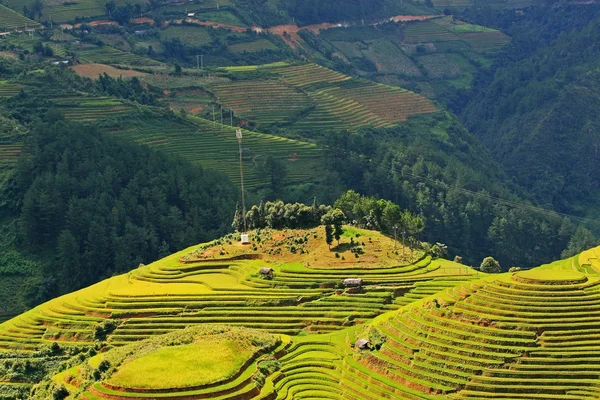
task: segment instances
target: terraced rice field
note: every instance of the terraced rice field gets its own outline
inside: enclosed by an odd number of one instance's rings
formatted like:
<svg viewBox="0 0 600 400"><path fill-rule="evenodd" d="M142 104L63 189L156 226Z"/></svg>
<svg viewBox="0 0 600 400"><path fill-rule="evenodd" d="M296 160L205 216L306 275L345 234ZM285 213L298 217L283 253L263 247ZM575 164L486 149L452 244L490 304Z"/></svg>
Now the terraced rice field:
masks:
<svg viewBox="0 0 600 400"><path fill-rule="evenodd" d="M57 105L57 109L64 115L67 120L84 121L91 121L107 117L113 115L118 115L126 113L132 110L132 107L119 100L106 97L87 97L83 98L79 97L62 97L51 100Z"/></svg>
<svg viewBox="0 0 600 400"><path fill-rule="evenodd" d="M277 81L243 81L213 85L212 88L219 102L228 108L233 109L236 115L241 118L267 124L277 122L281 122L312 106L312 99L305 93Z"/></svg>
<svg viewBox="0 0 600 400"><path fill-rule="evenodd" d="M461 399L473 398L548 399L584 399L598 398L600 372L597 361L600 333L597 323L600 306L600 279L596 276L586 276L577 272L543 269L511 274L457 286L441 295L436 302L425 303L419 307L412 307L376 322L376 326L388 337L381 350L356 357L356 361L371 371L392 380L394 384L420 391L425 394Z"/></svg>
<svg viewBox="0 0 600 400"><path fill-rule="evenodd" d="M15 144L0 144L0 167L13 166L16 164L18 156L21 154L22 143L17 143Z"/></svg>
<svg viewBox="0 0 600 400"><path fill-rule="evenodd" d="M148 66L160 66L160 63L152 59L135 55L135 54L124 52L113 47L105 45L101 47L96 46L92 47L86 47L75 50L81 60L92 63L115 65Z"/></svg>
<svg viewBox="0 0 600 400"><path fill-rule="evenodd" d="M8 83L5 81L0 81L0 97L11 97L17 95L23 87L23 86L16 84L12 84Z"/></svg>
<svg viewBox="0 0 600 400"><path fill-rule="evenodd" d="M29 28L37 28L41 25L37 22L29 19L5 6L0 3L0 31L10 31L18 29Z"/></svg>
<svg viewBox="0 0 600 400"><path fill-rule="evenodd" d="M362 51L363 55L367 57L374 62L377 68L377 72L388 74L400 74L413 77L421 77L422 75L418 68L409 57L404 54L397 46L387 39L377 39L379 40L370 41L368 49Z"/></svg>
<svg viewBox="0 0 600 400"><path fill-rule="evenodd" d="M404 30L404 36L403 41L409 43L439 42L440 41L455 41L460 39L455 34L446 28L445 24L441 24L435 20L425 21L421 22L409 23Z"/></svg>
<svg viewBox="0 0 600 400"><path fill-rule="evenodd" d="M384 312L397 309L403 305L393 301L408 291L413 291L409 302L427 295L428 291L415 291L426 281L436 282L433 287L438 286L443 279L454 284L475 278L473 270L457 265L447 270L445 276L440 273L440 264L428 258L407 266L373 270L351 269L322 270L272 265L276 271L274 280L264 280L256 273L265 262L260 260L232 260L224 258L187 263L179 262L180 258L192 250L187 249L150 265L49 302L0 326L0 349L32 350L45 343L56 341L70 346L94 341L94 326L108 318L118 319L119 323L115 330L108 334L107 341L113 345L122 345L200 324L223 324L264 330L272 333L295 334L302 332L322 333L334 331L366 321ZM335 289L344 277L361 277L368 286L365 290L354 292Z"/></svg>
<svg viewBox="0 0 600 400"><path fill-rule="evenodd" d="M104 333L111 349L57 375L52 379L73 392L83 390L82 400L168 399L342 399L363 400L386 399L517 399L596 400L600 395L600 330L597 321L600 316L600 275L593 269L589 275L577 272L598 264L599 247L569 259L528 271L495 275L474 275L473 270L457 264L425 258L411 265L381 269L313 269L296 265L274 265L274 280L259 279L257 272L265 260L216 258L202 261L189 261L190 248L152 264L49 302L0 325L0 349L26 354L55 340L64 347L91 343L95 338L94 328L110 317L116 327ZM184 380L194 381L186 386L160 368L182 370L177 364L192 356L199 347L206 357L188 368L210 368L212 374L199 372ZM119 367L113 374L84 388L84 372L94 370L103 359ZM360 277L366 282L361 290L338 290L335 283L348 276ZM354 344L363 337L371 341L367 349L359 349ZM255 379L266 362L275 368ZM213 362L220 363L222 375L214 375ZM243 350L231 352L240 343L255 343L242 346ZM141 354L140 362L129 354ZM301 333L319 334L289 337ZM194 339L184 339L193 331Z"/></svg>
<svg viewBox="0 0 600 400"><path fill-rule="evenodd" d="M239 149L234 128L200 118L189 117L190 124L169 123L168 125L153 125L151 121L141 120L130 128L116 128L114 133L165 152L178 155L191 162L223 172L235 183L240 183L239 164ZM306 182L314 182L322 168L322 152L314 144L243 130L243 146L244 183L247 188L254 188L267 184L271 178L261 170L261 164L271 155L284 163L287 171L286 179L291 183Z"/></svg>
<svg viewBox="0 0 600 400"><path fill-rule="evenodd" d="M277 46L274 45L271 41L264 39L259 39L254 41L242 43L233 44L228 46L229 51L234 53L249 52L256 52L266 50L277 50Z"/></svg>
<svg viewBox="0 0 600 400"><path fill-rule="evenodd" d="M335 83L345 81L350 79L350 77L346 75L333 71L315 64L304 64L306 65L293 66L289 66L274 69L274 71L281 75L283 81L291 86L304 87L313 84L326 82L327 83Z"/></svg>
<svg viewBox="0 0 600 400"><path fill-rule="evenodd" d="M483 52L492 51L500 48L506 45L510 41L509 37L498 31L492 32L476 32L458 33L457 35L460 39L465 41L475 50Z"/></svg>
<svg viewBox="0 0 600 400"><path fill-rule="evenodd" d="M407 121L410 116L435 112L436 108L430 101L412 92L400 88L371 83L355 82L351 84L333 87L311 92L307 92L316 100L317 110L293 125L291 129L300 130L322 129L326 127L330 129L353 130L357 127L371 125L378 128L385 127L390 127L396 124Z"/></svg>
<svg viewBox="0 0 600 400"><path fill-rule="evenodd" d="M400 88L355 79L314 64L306 64L269 68L269 72L279 74L279 81L240 81L232 83L210 85L211 89L218 98L218 102L234 109L238 116L262 123L284 122L297 116L296 120L286 128L295 131L326 130L344 130L353 131L362 126L389 127L406 121L412 116L431 113L437 110L430 101L414 93ZM301 111L309 111L305 115Z"/></svg>
<svg viewBox="0 0 600 400"><path fill-rule="evenodd" d="M105 10L104 6L106 2L105 0L80 0L74 1L60 0L54 1L44 1L45 5L42 14L42 20L47 21L51 19L55 22L64 22L73 21L78 17L82 18L105 15ZM29 7L33 4L34 0L7 0L6 4L17 10L21 10L25 4ZM116 0L117 6L122 6L128 3L134 4L138 3L144 5L144 0Z"/></svg>
<svg viewBox="0 0 600 400"><path fill-rule="evenodd" d="M162 398L169 399L199 399L203 398L230 399L250 399L259 394L261 385L255 379L264 363L272 362L274 358L271 354L281 355L290 344L290 338L247 329L233 328L222 326L209 326L188 329L169 335L133 345L127 349L116 349L108 353L95 356L80 366L76 366L53 377L54 382L63 384L73 391L82 391L80 399L109 399L114 400ZM97 367L102 361L118 366L117 371L104 380L85 387L86 381L83 371ZM126 351L138 357L127 357Z"/></svg>
<svg viewBox="0 0 600 400"><path fill-rule="evenodd" d="M434 7L441 9L448 7L457 7L461 8L470 6L471 2L471 0L434 0L433 3Z"/></svg>

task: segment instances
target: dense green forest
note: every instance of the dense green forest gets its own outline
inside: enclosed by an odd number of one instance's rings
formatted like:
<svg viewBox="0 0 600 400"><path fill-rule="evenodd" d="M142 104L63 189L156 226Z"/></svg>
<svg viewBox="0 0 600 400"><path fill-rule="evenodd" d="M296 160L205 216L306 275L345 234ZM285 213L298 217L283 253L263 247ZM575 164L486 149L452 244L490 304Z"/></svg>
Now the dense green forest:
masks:
<svg viewBox="0 0 600 400"><path fill-rule="evenodd" d="M594 244L593 235L587 230L554 213L527 207L527 194L509 180L489 158L489 154L467 130L454 118L442 114L437 117L447 124L446 135L437 135L431 128L441 121L428 118L415 119L407 124L385 130L364 129L357 134L328 135L325 140L328 150L328 167L341 181L343 185L364 194L390 199L404 208L424 217L426 224L421 238L429 242L441 241L447 244L451 254L463 256L466 262L476 265L485 255L492 254L506 267L514 266L531 267L537 262L548 262L559 257L567 247L572 254Z"/></svg>
<svg viewBox="0 0 600 400"><path fill-rule="evenodd" d="M3 200L2 215L5 221L18 217L18 223L10 223L13 232L4 233L17 239L18 249L41 263L43 279L35 283L28 295L28 305L34 305L47 298L88 285L113 274L127 271L141 263L147 263L190 245L222 235L230 229L237 191L225 176L194 166L79 124L60 121L36 125L27 139L24 156L20 158L15 174L4 187L1 195ZM13 257L3 266L2 273L11 276L35 271L20 271L24 266L30 268L30 261L21 258L16 250L11 250Z"/></svg>
<svg viewBox="0 0 600 400"><path fill-rule="evenodd" d="M467 128L478 135L509 174L530 193L537 203L559 211L597 218L600 209L597 167L600 160L600 118L597 111L600 106L600 75L597 70L600 63L600 8L597 4L581 5L565 5L531 8L525 12L503 11L491 17L480 10L470 10L465 16L479 22L487 20L510 35L513 41L498 56L490 73L479 73L474 82L473 90L462 93L451 106L462 118Z"/></svg>

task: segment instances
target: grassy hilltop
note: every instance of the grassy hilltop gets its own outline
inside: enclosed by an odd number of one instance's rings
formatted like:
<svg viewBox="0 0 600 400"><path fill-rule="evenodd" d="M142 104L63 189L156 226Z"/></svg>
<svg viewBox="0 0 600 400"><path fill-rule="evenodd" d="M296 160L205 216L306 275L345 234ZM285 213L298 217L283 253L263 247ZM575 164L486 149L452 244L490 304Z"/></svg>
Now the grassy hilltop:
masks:
<svg viewBox="0 0 600 400"><path fill-rule="evenodd" d="M234 246L226 236L219 245L223 256L190 263L185 257L199 249L205 254L209 246L188 249L158 262L53 301L0 326L5 370L12 360L29 359L31 371L37 369L36 359L65 360L81 345L85 351L63 363L58 374L46 376L34 392L36 399L55 392L81 399L151 399L160 398L279 399L326 398L368 399L391 398L411 399L476 398L545 399L596 399L599 372L595 366L598 342L597 318L600 281L598 258L600 248L528 271L477 276L472 269L448 261L425 258L405 267L373 268L375 264L344 268L315 269L282 263L285 257L256 260L252 253L231 255ZM359 290L342 289L339 280L341 276L363 277L366 286ZM274 280L261 279L256 272L262 264L275 268ZM391 240L368 231L358 231L383 247ZM13 371L11 388L29 386ZM298 238L307 232L281 231L272 234ZM370 341L367 349L354 347L358 338ZM319 248L308 241L307 252ZM110 351L96 354L101 347ZM96 341L95 347L82 346ZM265 247L278 248L265 241Z"/></svg>

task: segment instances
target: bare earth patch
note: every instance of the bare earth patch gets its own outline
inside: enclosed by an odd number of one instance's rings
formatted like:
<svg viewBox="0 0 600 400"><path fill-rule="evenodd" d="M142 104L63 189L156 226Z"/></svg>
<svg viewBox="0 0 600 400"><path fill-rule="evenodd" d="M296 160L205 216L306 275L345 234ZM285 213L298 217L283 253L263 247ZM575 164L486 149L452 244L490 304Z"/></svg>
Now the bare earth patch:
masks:
<svg viewBox="0 0 600 400"><path fill-rule="evenodd" d="M146 75L145 73L140 72L132 70L126 70L120 69L110 66L103 64L80 64L73 67L72 68L78 75L94 79L105 73L111 77L115 78L118 77L130 77Z"/></svg>

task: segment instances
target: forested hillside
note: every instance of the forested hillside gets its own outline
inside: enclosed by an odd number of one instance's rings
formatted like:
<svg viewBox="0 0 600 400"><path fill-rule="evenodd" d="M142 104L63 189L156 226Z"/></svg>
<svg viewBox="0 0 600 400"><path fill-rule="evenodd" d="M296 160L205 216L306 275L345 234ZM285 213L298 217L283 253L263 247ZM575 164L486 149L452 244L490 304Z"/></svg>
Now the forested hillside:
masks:
<svg viewBox="0 0 600 400"><path fill-rule="evenodd" d="M539 204L564 212L597 218L600 207L597 170L600 159L600 121L597 110L600 106L600 75L597 70L600 65L600 8L597 4L581 5L567 5L533 8L523 13L508 11L499 13L492 22L512 37L512 42L498 57L492 71L478 75L472 92L465 92L461 100L450 106L462 114L465 125L487 145L495 159L502 163L508 173L532 195ZM477 20L483 17L473 10L468 16Z"/></svg>
<svg viewBox="0 0 600 400"><path fill-rule="evenodd" d="M186 246L221 235L229 230L235 204L236 190L224 175L196 167L74 123L59 122L38 125L29 135L14 177L1 193L4 205L1 210L5 221L19 216L19 223L12 224L13 234L19 238L21 251L40 261L42 272L22 267L28 263L16 257L3 266L2 273L6 275L42 275L42 282L34 282L33 293L27 293L27 303L33 305L51 296L88 285L112 274L127 271L134 266L154 260Z"/></svg>

